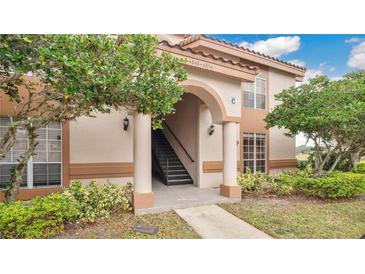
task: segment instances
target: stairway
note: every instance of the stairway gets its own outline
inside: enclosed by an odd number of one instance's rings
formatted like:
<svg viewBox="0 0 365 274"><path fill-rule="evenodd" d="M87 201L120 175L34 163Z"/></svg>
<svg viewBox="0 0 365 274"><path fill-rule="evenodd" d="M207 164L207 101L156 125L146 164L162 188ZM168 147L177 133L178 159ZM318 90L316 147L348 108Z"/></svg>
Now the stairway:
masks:
<svg viewBox="0 0 365 274"><path fill-rule="evenodd" d="M163 180L163 184L170 185L193 184L193 181L189 174L179 159L175 152L166 138L160 129L152 131L152 152L154 160L157 166L158 171Z"/></svg>

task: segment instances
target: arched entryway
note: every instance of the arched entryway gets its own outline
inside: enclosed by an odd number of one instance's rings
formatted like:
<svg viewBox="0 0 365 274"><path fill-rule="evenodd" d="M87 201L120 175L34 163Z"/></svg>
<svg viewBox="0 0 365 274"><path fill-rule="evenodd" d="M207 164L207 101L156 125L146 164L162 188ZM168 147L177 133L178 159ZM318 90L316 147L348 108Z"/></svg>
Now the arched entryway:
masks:
<svg viewBox="0 0 365 274"><path fill-rule="evenodd" d="M217 91L205 82L197 80L193 80L187 79L182 84L185 88L185 92L193 94L199 98L203 102L207 105L211 113L212 117L213 123L220 124L225 121L227 117L225 108L221 98Z"/></svg>
<svg viewBox="0 0 365 274"><path fill-rule="evenodd" d="M211 86L203 81L190 79L182 83L186 91L183 97L196 97L200 103L206 105L211 114L212 123L222 125L222 134L223 174L220 187L220 195L231 198L239 198L241 194L240 189L236 184L237 170L237 119L231 119L228 115L221 95ZM146 137L151 135L151 131L146 128L150 123L150 118L140 114L135 114L134 149L134 179L135 189L137 190L134 194L134 209L151 207L155 204L151 179L152 172L151 149L151 139L146 143ZM196 174L190 170L192 177L199 178L199 172L202 172L199 151L192 153L187 151L190 150L182 145L182 140L174 140L177 134L173 133L174 136L170 138L169 142L181 143L175 145L174 150L178 151L180 149L182 153L177 153L183 163L184 157L189 161L194 161L193 167ZM165 137L171 136L171 128L180 126L177 119L174 126L170 126L170 130L166 130ZM192 114L187 111L182 114L188 115ZM148 174L147 167L150 171ZM148 153L145 149L149 149Z"/></svg>

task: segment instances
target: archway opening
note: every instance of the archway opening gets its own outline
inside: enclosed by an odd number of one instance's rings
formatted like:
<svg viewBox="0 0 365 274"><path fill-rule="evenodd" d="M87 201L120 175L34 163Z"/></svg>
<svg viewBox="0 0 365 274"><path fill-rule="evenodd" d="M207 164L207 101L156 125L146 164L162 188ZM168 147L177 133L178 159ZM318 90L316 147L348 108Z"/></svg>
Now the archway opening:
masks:
<svg viewBox="0 0 365 274"><path fill-rule="evenodd" d="M163 129L152 132L152 141L153 169L155 177L166 185L193 184L200 187L201 162L200 161L200 143L206 141L215 144L216 153L220 153L221 139L221 128L220 124L224 121L226 114L222 101L218 93L205 83L194 80L188 80L183 83L186 90L181 99L175 106L176 112L167 116L163 125Z"/></svg>

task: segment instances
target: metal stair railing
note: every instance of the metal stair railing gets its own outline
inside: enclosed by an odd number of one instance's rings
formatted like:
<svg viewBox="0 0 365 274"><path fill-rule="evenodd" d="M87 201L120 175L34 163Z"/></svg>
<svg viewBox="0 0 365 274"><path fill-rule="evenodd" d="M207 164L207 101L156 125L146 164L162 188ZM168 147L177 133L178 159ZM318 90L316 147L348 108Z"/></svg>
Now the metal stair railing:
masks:
<svg viewBox="0 0 365 274"><path fill-rule="evenodd" d="M163 122L163 126L167 128L167 129L175 139L180 146L191 161L191 162L195 162L194 160L183 145L172 130L167 124L166 122Z"/></svg>
<svg viewBox="0 0 365 274"><path fill-rule="evenodd" d="M158 164L166 180L168 180L169 170L169 159L168 157L161 147L161 146L158 141L158 140L159 139L155 140L153 148L155 152L156 157L158 161ZM160 164L162 161L163 160L166 164L165 171L161 164ZM161 159L161 155L162 157L164 159Z"/></svg>

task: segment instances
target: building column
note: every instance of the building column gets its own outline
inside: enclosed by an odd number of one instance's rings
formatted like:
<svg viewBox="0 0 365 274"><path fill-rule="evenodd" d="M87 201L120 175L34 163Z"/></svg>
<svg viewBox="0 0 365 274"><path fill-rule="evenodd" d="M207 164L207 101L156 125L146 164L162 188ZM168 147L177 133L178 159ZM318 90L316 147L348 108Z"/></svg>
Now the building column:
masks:
<svg viewBox="0 0 365 274"><path fill-rule="evenodd" d="M223 125L223 183L220 187L220 194L227 197L232 198L241 198L241 188L237 184L237 128L235 122L225 122Z"/></svg>
<svg viewBox="0 0 365 274"><path fill-rule="evenodd" d="M134 210L138 209L149 208L154 207L154 195L152 191L152 175L151 140L151 116L140 113L134 113L133 126L134 130L133 141L133 148L134 170L134 190L132 200Z"/></svg>

